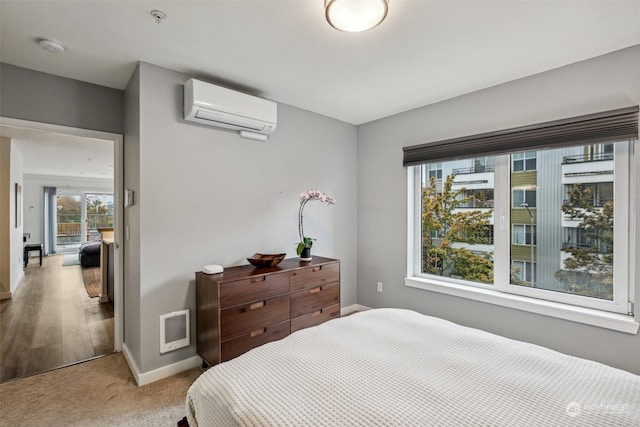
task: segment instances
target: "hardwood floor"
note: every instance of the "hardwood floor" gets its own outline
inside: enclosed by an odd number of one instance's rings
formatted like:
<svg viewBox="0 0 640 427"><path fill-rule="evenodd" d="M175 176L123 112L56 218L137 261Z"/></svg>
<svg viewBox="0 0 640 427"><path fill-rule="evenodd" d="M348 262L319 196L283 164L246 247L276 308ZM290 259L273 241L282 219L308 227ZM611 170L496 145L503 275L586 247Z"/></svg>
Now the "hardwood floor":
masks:
<svg viewBox="0 0 640 427"><path fill-rule="evenodd" d="M30 258L29 264L25 270L25 276L11 300L0 300L0 382L31 375L114 352L113 303L99 303L99 298L90 298L85 290L81 265L63 267L63 255L56 255L43 258L43 266L39 267L37 258Z"/></svg>

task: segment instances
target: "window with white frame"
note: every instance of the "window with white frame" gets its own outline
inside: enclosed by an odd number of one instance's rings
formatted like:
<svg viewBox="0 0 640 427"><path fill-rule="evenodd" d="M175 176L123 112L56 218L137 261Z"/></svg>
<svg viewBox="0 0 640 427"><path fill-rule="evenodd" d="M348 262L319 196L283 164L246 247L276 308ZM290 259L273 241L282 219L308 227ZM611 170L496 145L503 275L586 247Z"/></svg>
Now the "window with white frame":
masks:
<svg viewBox="0 0 640 427"><path fill-rule="evenodd" d="M533 171L537 169L536 162L536 151L532 152L528 152L514 153L512 156L512 171L515 172Z"/></svg>
<svg viewBox="0 0 640 427"><path fill-rule="evenodd" d="M513 224L512 229L512 244L517 245L536 245L536 232L535 225L519 224Z"/></svg>
<svg viewBox="0 0 640 427"><path fill-rule="evenodd" d="M534 272L535 268L535 264L529 261L513 260L512 263L511 275L511 279L510 279L512 283L523 282L527 282L532 283L535 276Z"/></svg>
<svg viewBox="0 0 640 427"><path fill-rule="evenodd" d="M522 152L510 152L502 147L500 154L492 157L491 177L483 170L482 179L456 180L456 172L468 169L468 173L478 173L475 158L464 158L463 146L458 157L455 148L425 145L405 148L405 166L409 166L410 207L413 219L409 236L410 264L407 285L435 290L451 287L451 294L472 297L462 292L465 287L490 290L498 295L520 295L528 298L624 314L631 312L630 293L635 266L630 254L637 252L631 211L635 208L629 203L635 193L633 176L634 148L637 143L637 108L635 108L635 135L625 140L606 141L607 155L575 162L563 161L568 157L584 156L594 144L559 143L555 140L541 150L528 150L525 157ZM421 174L429 167L415 167L421 156L427 157L440 155L438 163L442 170L442 181L438 183ZM476 194L492 194L491 206L472 203ZM531 169L526 166L526 159L536 159ZM516 173L523 170L535 172L527 175ZM599 161L598 166L588 165L589 161ZM481 152L482 143L474 147ZM455 152L451 155L445 154L448 149ZM485 232L491 228L491 239Z"/></svg>
<svg viewBox="0 0 640 427"><path fill-rule="evenodd" d="M562 159L567 153L584 151L584 146L544 150L537 155L537 161L546 171L532 176L532 185L512 187L512 170L498 165L512 163L513 154L495 156L496 169L493 178L486 183L456 185L454 171L463 169L466 162L473 169L473 159L442 162L443 183L420 176L417 181L428 183L416 189L421 201L416 208L416 217L420 218L415 238L419 240L420 260L418 275L491 286L502 291L591 307L616 310L606 304L612 302L616 293L627 295L628 277L625 267L628 258L626 227L615 228L615 224L628 224L629 160L631 154L628 142L619 142L616 156L610 161L615 172L612 177L608 172L601 174L575 175L571 164L563 164ZM599 186L610 200L602 206L593 200ZM490 207L474 201L480 194L491 194L494 200ZM509 228L495 227L496 210L503 213L497 221L512 224L509 237ZM622 182L617 195L607 190L618 181ZM508 257L496 257L495 252L506 253ZM494 183L509 183L496 189ZM543 216L535 213L542 210L549 213ZM614 253L618 268L614 268ZM424 168L416 168L418 174Z"/></svg>
<svg viewBox="0 0 640 427"><path fill-rule="evenodd" d="M534 185L526 187L516 187L512 189L512 203L514 208L524 208L527 206L531 208L536 207L536 189Z"/></svg>
<svg viewBox="0 0 640 427"><path fill-rule="evenodd" d="M427 178L443 179L442 178L442 164L440 163L435 163L427 165L426 164L427 170Z"/></svg>

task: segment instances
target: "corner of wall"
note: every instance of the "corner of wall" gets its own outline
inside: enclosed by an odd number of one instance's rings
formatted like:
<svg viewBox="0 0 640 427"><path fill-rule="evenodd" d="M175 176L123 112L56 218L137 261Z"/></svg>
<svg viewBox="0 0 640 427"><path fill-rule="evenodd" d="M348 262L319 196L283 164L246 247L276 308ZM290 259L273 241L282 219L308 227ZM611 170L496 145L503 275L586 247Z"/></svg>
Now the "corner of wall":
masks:
<svg viewBox="0 0 640 427"><path fill-rule="evenodd" d="M123 343L123 354L138 386L146 385L151 383L202 365L202 358L195 356L146 372L141 372L132 356L128 347Z"/></svg>

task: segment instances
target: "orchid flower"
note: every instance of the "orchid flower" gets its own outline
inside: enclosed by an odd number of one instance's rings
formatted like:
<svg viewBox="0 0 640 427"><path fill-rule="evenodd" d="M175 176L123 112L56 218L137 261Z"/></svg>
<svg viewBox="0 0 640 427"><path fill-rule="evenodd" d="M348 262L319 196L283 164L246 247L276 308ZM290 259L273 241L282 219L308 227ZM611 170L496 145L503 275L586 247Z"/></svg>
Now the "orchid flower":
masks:
<svg viewBox="0 0 640 427"><path fill-rule="evenodd" d="M297 250L297 254L299 255L305 247L311 248L314 239L304 236L303 223L303 212L304 208L309 201L316 200L332 205L335 204L335 199L321 191L313 189L307 191L300 194L300 203L298 215L298 221L300 242L298 243Z"/></svg>

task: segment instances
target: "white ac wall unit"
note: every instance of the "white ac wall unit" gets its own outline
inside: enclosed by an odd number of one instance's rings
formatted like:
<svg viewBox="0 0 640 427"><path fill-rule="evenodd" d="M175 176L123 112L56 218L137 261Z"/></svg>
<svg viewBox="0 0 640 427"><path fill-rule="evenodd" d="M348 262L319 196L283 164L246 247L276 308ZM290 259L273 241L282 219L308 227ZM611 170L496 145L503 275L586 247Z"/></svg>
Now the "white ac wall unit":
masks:
<svg viewBox="0 0 640 427"><path fill-rule="evenodd" d="M221 87L191 78L184 84L184 119L212 126L237 130L241 137L265 141L268 135L275 131L277 123L277 104L271 101Z"/></svg>

